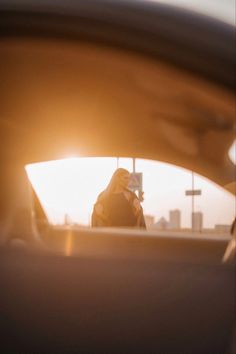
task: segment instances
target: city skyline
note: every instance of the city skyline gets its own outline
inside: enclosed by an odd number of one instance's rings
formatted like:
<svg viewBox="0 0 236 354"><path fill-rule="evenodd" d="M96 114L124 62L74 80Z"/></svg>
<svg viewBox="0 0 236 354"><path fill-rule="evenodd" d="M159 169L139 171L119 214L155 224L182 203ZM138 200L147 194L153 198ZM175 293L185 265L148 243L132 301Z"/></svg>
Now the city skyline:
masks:
<svg viewBox="0 0 236 354"><path fill-rule="evenodd" d="M153 219L153 223L148 226L150 226L162 229L171 230L188 230L201 231L199 232L206 230L216 230L220 231L229 232L230 228L231 228L231 224L216 224L211 228L205 228L204 225L204 215L203 213L198 211L198 212L191 213L191 218L192 224L189 228L183 227L181 225L181 210L177 209L173 210L169 210L169 220L162 216L155 223ZM174 215L175 213L174 219L176 220L174 221L172 216ZM150 217L149 214L148 217Z"/></svg>

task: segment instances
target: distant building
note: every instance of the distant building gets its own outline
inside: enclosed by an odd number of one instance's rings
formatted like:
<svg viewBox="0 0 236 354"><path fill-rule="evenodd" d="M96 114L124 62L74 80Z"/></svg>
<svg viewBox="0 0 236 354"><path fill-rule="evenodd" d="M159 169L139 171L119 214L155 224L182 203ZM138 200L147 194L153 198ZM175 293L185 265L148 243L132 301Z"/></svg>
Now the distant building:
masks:
<svg viewBox="0 0 236 354"><path fill-rule="evenodd" d="M158 222L157 221L154 225L154 227L160 230L164 230L168 229L169 224L167 220L163 217L161 217Z"/></svg>
<svg viewBox="0 0 236 354"><path fill-rule="evenodd" d="M217 224L215 226L215 231L219 232L220 233L230 233L231 225Z"/></svg>
<svg viewBox="0 0 236 354"><path fill-rule="evenodd" d="M203 228L203 213L201 212L196 212L192 213L192 230L195 231L201 232Z"/></svg>
<svg viewBox="0 0 236 354"><path fill-rule="evenodd" d="M68 214L65 214L64 217L64 225L67 225L68 226L73 224L73 222L71 218Z"/></svg>
<svg viewBox="0 0 236 354"><path fill-rule="evenodd" d="M169 228L172 229L180 229L181 227L181 211L177 209L173 210L170 210L169 213Z"/></svg>
<svg viewBox="0 0 236 354"><path fill-rule="evenodd" d="M154 216L150 215L144 215L145 222L147 227L149 227L153 225L154 223Z"/></svg>

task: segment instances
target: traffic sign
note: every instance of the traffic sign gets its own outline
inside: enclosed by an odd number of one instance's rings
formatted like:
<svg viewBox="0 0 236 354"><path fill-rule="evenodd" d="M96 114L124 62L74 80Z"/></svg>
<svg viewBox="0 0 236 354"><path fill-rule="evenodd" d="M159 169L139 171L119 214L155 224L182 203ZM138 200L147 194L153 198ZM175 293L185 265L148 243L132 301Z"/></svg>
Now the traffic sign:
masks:
<svg viewBox="0 0 236 354"><path fill-rule="evenodd" d="M186 196L188 196L201 195L201 190L186 190L185 193Z"/></svg>
<svg viewBox="0 0 236 354"><path fill-rule="evenodd" d="M129 188L134 191L138 190L141 191L142 191L142 173L131 173L130 175L130 179Z"/></svg>

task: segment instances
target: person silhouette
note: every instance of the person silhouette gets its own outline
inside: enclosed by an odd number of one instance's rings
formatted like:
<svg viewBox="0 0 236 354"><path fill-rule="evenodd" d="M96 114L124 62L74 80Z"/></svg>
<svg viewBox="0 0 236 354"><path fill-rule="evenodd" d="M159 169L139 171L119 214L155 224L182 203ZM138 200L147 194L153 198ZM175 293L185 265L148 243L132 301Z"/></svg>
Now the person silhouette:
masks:
<svg viewBox="0 0 236 354"><path fill-rule="evenodd" d="M123 168L118 168L112 176L110 181L108 185L104 191L100 193L94 206L92 216L92 227L102 226L119 227L127 227L146 228L142 207L138 198L135 193L129 190L128 187L130 180L130 175L129 171Z"/></svg>

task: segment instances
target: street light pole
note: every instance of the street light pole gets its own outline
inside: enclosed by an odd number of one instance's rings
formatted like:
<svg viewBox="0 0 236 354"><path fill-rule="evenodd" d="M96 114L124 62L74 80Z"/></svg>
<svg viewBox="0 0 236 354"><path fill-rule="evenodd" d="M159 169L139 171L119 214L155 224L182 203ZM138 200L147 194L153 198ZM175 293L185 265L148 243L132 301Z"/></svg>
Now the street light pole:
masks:
<svg viewBox="0 0 236 354"><path fill-rule="evenodd" d="M192 231L194 231L194 192L192 195ZM192 191L194 191L194 173L192 170Z"/></svg>
<svg viewBox="0 0 236 354"><path fill-rule="evenodd" d="M192 225L192 231L196 231L196 229L194 221L194 215L195 211L194 198L196 195L201 195L202 193L203 192L199 189L195 190L194 187L194 173L192 170L192 189L190 190L186 190L185 193L186 196L191 196L192 198L192 213L191 217Z"/></svg>
<svg viewBox="0 0 236 354"><path fill-rule="evenodd" d="M133 173L135 173L135 158L131 159L133 160Z"/></svg>

